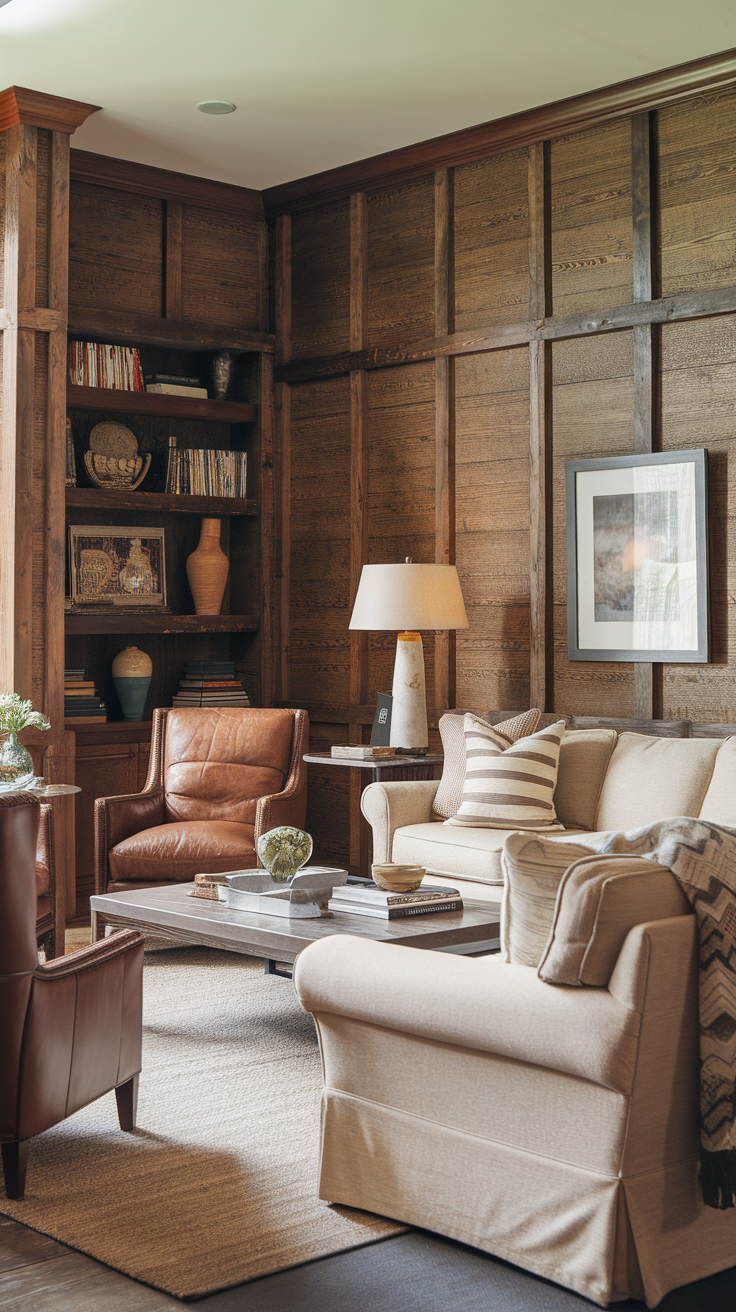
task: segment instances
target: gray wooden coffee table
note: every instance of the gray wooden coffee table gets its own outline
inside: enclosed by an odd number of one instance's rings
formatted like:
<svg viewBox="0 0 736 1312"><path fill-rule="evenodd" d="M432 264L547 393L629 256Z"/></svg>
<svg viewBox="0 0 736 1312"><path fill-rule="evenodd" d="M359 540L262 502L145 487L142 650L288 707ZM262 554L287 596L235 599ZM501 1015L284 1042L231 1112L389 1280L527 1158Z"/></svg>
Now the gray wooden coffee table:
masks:
<svg viewBox="0 0 736 1312"><path fill-rule="evenodd" d="M148 935L174 942L213 947L247 955L265 957L267 973L276 973L274 962L293 963L299 953L310 943L335 933L349 934L378 941L473 956L498 948L500 908L496 903L465 901L462 912L444 912L421 917L387 920L335 911L330 918L294 921L232 909L221 903L188 896L192 883L92 896L92 941L104 933L104 925L135 928Z"/></svg>

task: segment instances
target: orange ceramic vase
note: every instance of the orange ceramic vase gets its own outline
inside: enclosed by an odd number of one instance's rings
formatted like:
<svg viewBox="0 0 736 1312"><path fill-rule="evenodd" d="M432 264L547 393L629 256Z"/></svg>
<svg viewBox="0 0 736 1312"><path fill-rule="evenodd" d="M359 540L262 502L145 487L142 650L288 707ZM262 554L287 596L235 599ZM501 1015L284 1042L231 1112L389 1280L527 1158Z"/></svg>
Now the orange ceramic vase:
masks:
<svg viewBox="0 0 736 1312"><path fill-rule="evenodd" d="M195 606L195 613L199 615L219 615L230 563L220 546L220 520L216 518L203 518L199 543L196 549L188 558L186 564L187 575Z"/></svg>

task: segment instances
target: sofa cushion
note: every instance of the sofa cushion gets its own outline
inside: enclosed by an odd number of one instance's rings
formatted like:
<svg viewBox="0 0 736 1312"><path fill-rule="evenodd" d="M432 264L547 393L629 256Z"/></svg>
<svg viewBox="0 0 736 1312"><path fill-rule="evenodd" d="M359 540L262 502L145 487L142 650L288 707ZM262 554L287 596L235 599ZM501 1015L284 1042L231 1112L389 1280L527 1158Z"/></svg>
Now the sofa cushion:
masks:
<svg viewBox="0 0 736 1312"><path fill-rule="evenodd" d="M594 828L600 831L633 829L667 818L678 816L699 816L713 772L721 741L713 739L689 739L652 737L624 731L619 737L609 763L603 783Z"/></svg>
<svg viewBox="0 0 736 1312"><path fill-rule="evenodd" d="M731 736L722 741L716 757L713 773L699 813L699 818L708 822L736 828L736 737Z"/></svg>
<svg viewBox="0 0 736 1312"><path fill-rule="evenodd" d="M638 924L692 913L690 904L675 876L665 867L639 856L595 854L574 862L564 874L559 888L551 931L537 973L546 983L607 987L627 933Z"/></svg>
<svg viewBox="0 0 736 1312"><path fill-rule="evenodd" d="M462 802L457 815L443 823L453 826L490 827L502 829L540 829L561 828L556 816L553 797L556 782L561 739L565 731L564 720L510 745L488 724L475 715L466 714L464 718L466 749L466 771Z"/></svg>
<svg viewBox="0 0 736 1312"><path fill-rule="evenodd" d="M289 769L294 722L292 711L277 709L189 709L169 711L166 718L164 771L166 818L175 821L208 819L254 825L258 798L281 792Z"/></svg>
<svg viewBox="0 0 736 1312"><path fill-rule="evenodd" d="M440 718L439 727L444 756L444 760L441 780L433 805L433 813L442 818L450 818L456 815L461 805L466 766L466 752L464 726L464 716L455 712L448 712ZM500 733L511 743L534 732L539 722L540 712L536 707L493 726L496 733Z"/></svg>
<svg viewBox="0 0 736 1312"><path fill-rule="evenodd" d="M456 874L474 882L502 887L504 882L501 864L501 854L504 842L510 831L483 828L449 829L440 821L406 826L397 829L393 837L392 860L399 862L417 861L429 870L444 873L450 878Z"/></svg>
<svg viewBox="0 0 736 1312"><path fill-rule="evenodd" d="M114 882L139 883L160 883L163 867L170 879L186 882L193 880L195 873L214 873L255 867L254 826L245 824L221 821L189 821L185 823L171 823L152 827L120 842L108 853L110 877Z"/></svg>
<svg viewBox="0 0 736 1312"><path fill-rule="evenodd" d="M503 845L502 864L504 883L501 920L501 952L504 960L511 963L537 967L542 957L553 924L557 894L564 875L571 864L591 854L585 836L531 834L517 832L509 835Z"/></svg>
<svg viewBox="0 0 736 1312"><path fill-rule="evenodd" d="M600 795L607 768L617 740L617 732L612 729L600 729L567 730L562 740L554 802L557 817L566 829L594 830Z"/></svg>

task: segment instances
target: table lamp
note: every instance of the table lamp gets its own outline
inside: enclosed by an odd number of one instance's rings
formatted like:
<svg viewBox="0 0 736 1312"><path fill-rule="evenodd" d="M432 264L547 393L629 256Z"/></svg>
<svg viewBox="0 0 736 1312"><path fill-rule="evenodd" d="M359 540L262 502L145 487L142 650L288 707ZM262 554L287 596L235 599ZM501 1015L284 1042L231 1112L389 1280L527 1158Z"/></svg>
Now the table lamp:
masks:
<svg viewBox="0 0 736 1312"><path fill-rule="evenodd" d="M353 630L397 630L397 645L393 679L390 746L400 751L425 753L428 745L424 659L420 630L441 631L469 627L456 567L436 564L415 564L408 557L404 564L378 564L363 566L349 627Z"/></svg>

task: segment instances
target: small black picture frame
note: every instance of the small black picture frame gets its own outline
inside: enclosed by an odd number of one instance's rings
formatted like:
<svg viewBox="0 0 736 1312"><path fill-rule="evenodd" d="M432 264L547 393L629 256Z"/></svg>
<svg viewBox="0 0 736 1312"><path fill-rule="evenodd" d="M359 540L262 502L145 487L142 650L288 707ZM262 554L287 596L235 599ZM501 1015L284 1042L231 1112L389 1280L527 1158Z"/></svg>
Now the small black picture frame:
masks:
<svg viewBox="0 0 736 1312"><path fill-rule="evenodd" d="M708 458L705 448L662 453L566 461L567 592L568 656L571 661L621 661L663 663L706 663L710 658L707 496Z"/></svg>

